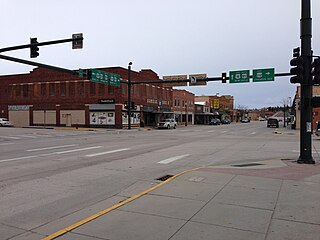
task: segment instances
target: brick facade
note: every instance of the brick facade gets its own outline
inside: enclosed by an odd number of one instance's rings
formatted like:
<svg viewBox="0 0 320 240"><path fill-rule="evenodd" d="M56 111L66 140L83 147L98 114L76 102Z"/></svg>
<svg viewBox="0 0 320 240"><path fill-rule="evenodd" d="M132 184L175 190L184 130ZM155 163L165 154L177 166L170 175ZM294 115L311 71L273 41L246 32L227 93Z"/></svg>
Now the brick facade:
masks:
<svg viewBox="0 0 320 240"><path fill-rule="evenodd" d="M18 119L27 115L29 117L25 121L25 125L49 125L64 126L69 125L76 126L91 126L96 124L102 126L122 128L125 124L127 110L124 107L127 100L127 83L121 83L120 87L96 83L91 82L83 78L62 72L39 68L35 68L31 73L2 76L0 76L0 116ZM132 84L132 101L137 108L132 111L134 123L132 121L133 126L139 126L141 121L151 126L154 115L172 111L172 106L173 92L172 88L165 88L160 84ZM132 82L141 81L154 81L159 80L158 74L149 69L138 72L132 70L131 75ZM128 69L120 67L99 68L99 70L116 74L120 74L121 79L127 79L128 75ZM101 104L102 99L110 102L108 104ZM123 119L119 119L121 115Z"/></svg>

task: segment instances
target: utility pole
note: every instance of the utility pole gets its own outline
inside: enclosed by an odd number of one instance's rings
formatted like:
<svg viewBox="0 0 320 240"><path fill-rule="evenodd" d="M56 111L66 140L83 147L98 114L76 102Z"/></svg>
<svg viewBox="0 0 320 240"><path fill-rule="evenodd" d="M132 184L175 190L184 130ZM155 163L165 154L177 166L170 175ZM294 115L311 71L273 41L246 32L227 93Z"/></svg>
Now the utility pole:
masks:
<svg viewBox="0 0 320 240"><path fill-rule="evenodd" d="M297 163L310 164L316 164L312 157L312 108L311 104L312 94L312 80L311 73L312 51L311 47L312 29L311 6L311 0L301 0L301 18L300 22L301 26L300 30L301 48L301 54L303 62L303 80L301 84L301 107L300 140L300 156Z"/></svg>
<svg viewBox="0 0 320 240"><path fill-rule="evenodd" d="M127 99L128 105L128 128L130 131L131 127L131 68L132 62L129 62L128 69L128 101Z"/></svg>

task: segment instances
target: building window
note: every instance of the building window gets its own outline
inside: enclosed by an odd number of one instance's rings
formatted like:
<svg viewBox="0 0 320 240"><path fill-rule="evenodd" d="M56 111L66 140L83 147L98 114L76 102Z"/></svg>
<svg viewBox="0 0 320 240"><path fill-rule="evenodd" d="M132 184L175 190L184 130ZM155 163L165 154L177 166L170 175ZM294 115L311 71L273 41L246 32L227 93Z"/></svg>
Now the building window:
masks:
<svg viewBox="0 0 320 240"><path fill-rule="evenodd" d="M23 97L28 97L29 95L29 85L26 84L22 86L23 93Z"/></svg>
<svg viewBox="0 0 320 240"><path fill-rule="evenodd" d="M51 96L55 96L55 83L50 83L49 86L49 95Z"/></svg>
<svg viewBox="0 0 320 240"><path fill-rule="evenodd" d="M14 96L14 90L13 85L9 85L8 88L8 93L10 98L13 98Z"/></svg>
<svg viewBox="0 0 320 240"><path fill-rule="evenodd" d="M75 96L75 82L69 82L69 96Z"/></svg>
<svg viewBox="0 0 320 240"><path fill-rule="evenodd" d="M127 94L127 84L122 84L122 96L126 96Z"/></svg>
<svg viewBox="0 0 320 240"><path fill-rule="evenodd" d="M136 96L139 97L140 97L140 90L141 86L139 85L134 85L136 89Z"/></svg>
<svg viewBox="0 0 320 240"><path fill-rule="evenodd" d="M62 96L66 96L66 82L60 82L60 95Z"/></svg>
<svg viewBox="0 0 320 240"><path fill-rule="evenodd" d="M113 95L114 93L114 86L109 85L108 88L108 93L109 95Z"/></svg>
<svg viewBox="0 0 320 240"><path fill-rule="evenodd" d="M39 86L41 86L37 83L35 83L33 89L33 95L34 97L38 97L39 95Z"/></svg>
<svg viewBox="0 0 320 240"><path fill-rule="evenodd" d="M80 96L84 96L84 82L78 82L78 95Z"/></svg>
<svg viewBox="0 0 320 240"><path fill-rule="evenodd" d="M41 91L40 89L41 93L42 98L43 97L47 95L47 84L45 83L41 83Z"/></svg>
<svg viewBox="0 0 320 240"><path fill-rule="evenodd" d="M146 96L146 85L143 84L141 87L142 87L141 91L142 89L141 94L142 96Z"/></svg>
<svg viewBox="0 0 320 240"><path fill-rule="evenodd" d="M149 85L149 91L148 95L150 95L147 97L152 98L153 96L153 94L152 87L153 86Z"/></svg>
<svg viewBox="0 0 320 240"><path fill-rule="evenodd" d="M90 95L92 96L96 95L96 86L95 82L90 82Z"/></svg>
<svg viewBox="0 0 320 240"><path fill-rule="evenodd" d="M99 90L98 88L99 96L103 96L105 93L105 85L103 84L98 84L98 86Z"/></svg>

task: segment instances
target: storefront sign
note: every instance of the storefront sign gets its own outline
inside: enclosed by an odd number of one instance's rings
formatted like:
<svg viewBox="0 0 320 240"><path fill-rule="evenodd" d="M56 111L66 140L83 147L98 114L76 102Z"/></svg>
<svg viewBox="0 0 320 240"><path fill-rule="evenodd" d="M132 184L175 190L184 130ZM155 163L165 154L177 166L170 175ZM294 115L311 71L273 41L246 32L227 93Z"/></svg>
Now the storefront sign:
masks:
<svg viewBox="0 0 320 240"><path fill-rule="evenodd" d="M114 104L115 103L115 99L98 99L98 103L101 104Z"/></svg>

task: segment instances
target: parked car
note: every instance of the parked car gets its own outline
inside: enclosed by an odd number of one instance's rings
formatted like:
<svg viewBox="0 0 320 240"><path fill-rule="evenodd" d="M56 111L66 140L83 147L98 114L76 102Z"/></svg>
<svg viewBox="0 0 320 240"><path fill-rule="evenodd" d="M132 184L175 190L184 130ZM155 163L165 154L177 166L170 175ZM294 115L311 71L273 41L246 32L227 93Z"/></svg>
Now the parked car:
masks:
<svg viewBox="0 0 320 240"><path fill-rule="evenodd" d="M278 119L273 118L269 118L267 121L267 127L269 128L270 127L274 127L279 128L279 123Z"/></svg>
<svg viewBox="0 0 320 240"><path fill-rule="evenodd" d="M215 119L211 119L211 122L210 120L209 125L220 125L221 122L220 119L214 118Z"/></svg>
<svg viewBox="0 0 320 240"><path fill-rule="evenodd" d="M3 127L3 126L6 127L11 127L14 125L6 118L0 118L0 126Z"/></svg>
<svg viewBox="0 0 320 240"><path fill-rule="evenodd" d="M230 124L231 122L232 121L228 118L225 118L221 120L221 123L224 124Z"/></svg>
<svg viewBox="0 0 320 240"><path fill-rule="evenodd" d="M168 129L173 128L175 129L177 126L177 121L176 123L175 119L164 119L163 121L159 122L158 127L159 129L162 128Z"/></svg>
<svg viewBox="0 0 320 240"><path fill-rule="evenodd" d="M244 118L240 121L243 123L249 123L250 121L250 119L246 118Z"/></svg>

